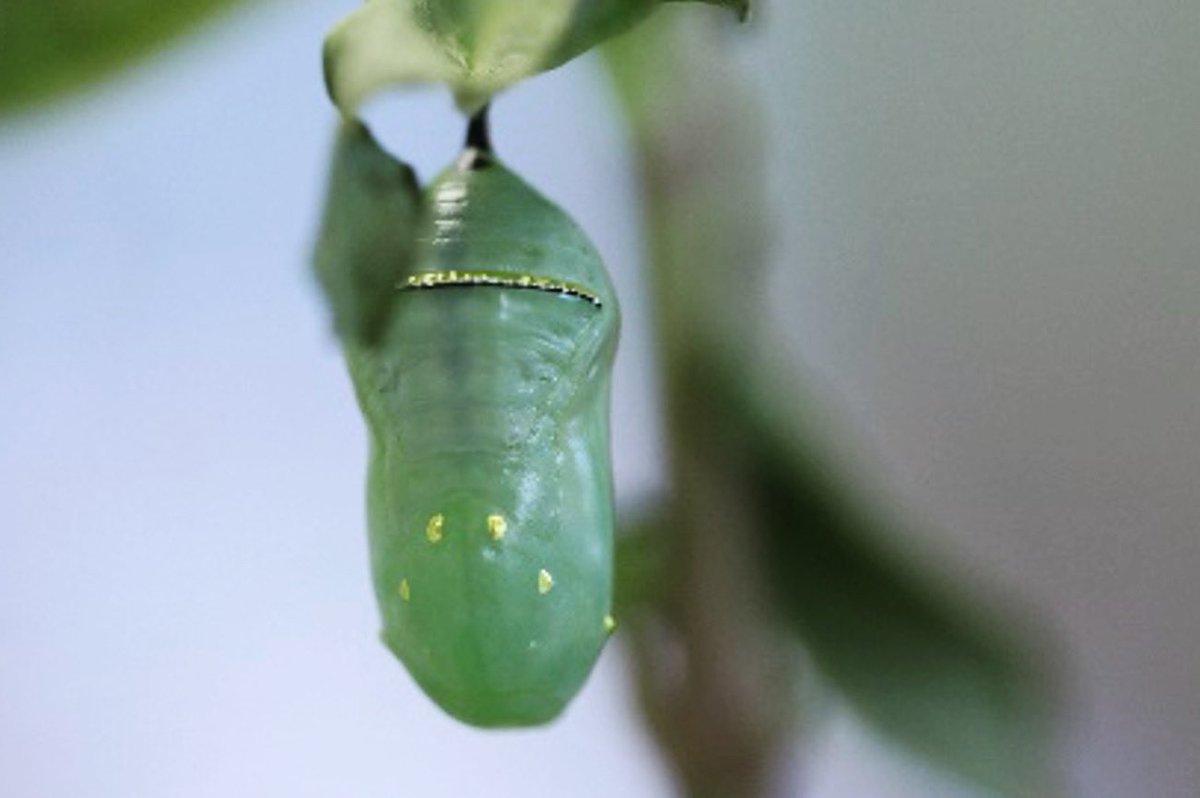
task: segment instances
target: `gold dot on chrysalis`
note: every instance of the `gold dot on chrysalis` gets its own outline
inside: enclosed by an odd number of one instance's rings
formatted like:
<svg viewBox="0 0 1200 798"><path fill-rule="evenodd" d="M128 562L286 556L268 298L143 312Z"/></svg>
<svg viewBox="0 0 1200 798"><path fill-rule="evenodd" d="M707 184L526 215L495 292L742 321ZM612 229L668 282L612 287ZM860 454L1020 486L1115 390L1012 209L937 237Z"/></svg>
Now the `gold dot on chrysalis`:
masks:
<svg viewBox="0 0 1200 798"><path fill-rule="evenodd" d="M603 620L603 628L606 633L611 634L615 631L617 624L614 618L611 614L606 614Z"/></svg>
<svg viewBox="0 0 1200 798"><path fill-rule="evenodd" d="M405 578L401 580L399 588L399 595L404 602L408 602L410 599L410 589L408 580Z"/></svg>
<svg viewBox="0 0 1200 798"><path fill-rule="evenodd" d="M444 516L440 513L432 516L427 523L426 532L426 536L430 543L436 543L440 542L443 536Z"/></svg>
<svg viewBox="0 0 1200 798"><path fill-rule="evenodd" d="M543 595L550 592L554 585L554 580L551 574L545 569L541 569L538 574L537 584L538 592Z"/></svg>
<svg viewBox="0 0 1200 798"><path fill-rule="evenodd" d="M487 523L489 535L492 540L498 542L504 538L507 530L507 523L504 517L499 514L492 514L487 517Z"/></svg>

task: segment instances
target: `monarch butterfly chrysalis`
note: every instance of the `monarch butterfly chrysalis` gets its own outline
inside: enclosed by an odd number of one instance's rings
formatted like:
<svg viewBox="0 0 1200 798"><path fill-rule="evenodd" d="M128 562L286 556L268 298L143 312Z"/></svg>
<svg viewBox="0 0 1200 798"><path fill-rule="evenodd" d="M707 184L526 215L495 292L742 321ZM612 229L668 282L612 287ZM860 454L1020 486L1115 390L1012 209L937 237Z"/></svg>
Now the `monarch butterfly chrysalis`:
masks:
<svg viewBox="0 0 1200 798"><path fill-rule="evenodd" d="M388 325L377 347L346 344L351 374L371 434L367 513L373 578L383 623L382 638L427 693L451 715L480 727L542 724L557 716L581 687L611 630L613 508L608 429L610 374L620 325L616 297L600 258L577 224L496 160L475 126L464 156L427 188L411 269L400 277Z"/></svg>

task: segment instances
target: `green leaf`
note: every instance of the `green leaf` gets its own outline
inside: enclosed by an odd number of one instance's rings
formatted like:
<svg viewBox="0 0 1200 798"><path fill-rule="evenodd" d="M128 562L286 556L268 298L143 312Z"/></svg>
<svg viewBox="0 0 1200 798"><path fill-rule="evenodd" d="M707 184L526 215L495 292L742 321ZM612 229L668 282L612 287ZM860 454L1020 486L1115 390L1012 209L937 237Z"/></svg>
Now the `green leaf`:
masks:
<svg viewBox="0 0 1200 798"><path fill-rule="evenodd" d="M682 535L712 534L708 518L720 518L721 532L763 552L763 581L771 585L780 615L801 639L823 676L865 720L903 746L984 786L1010 796L1039 795L1048 740L1044 681L1021 636L1005 622L974 608L970 594L937 581L929 570L890 549L911 538L909 530L855 487L855 471L835 461L820 407L784 375L774 338L762 326L767 205L764 151L757 104L721 55L720 31L697 15L665 14L606 48L610 73L636 143L650 244L656 320L662 345L675 504L686 509L704 506L705 518L675 518Z"/></svg>
<svg viewBox="0 0 1200 798"><path fill-rule="evenodd" d="M384 334L396 294L396 285L410 269L415 249L414 236L421 207L421 192L413 170L381 149L365 126L355 120L342 121L333 152L323 218L314 256L314 268L331 310L334 329L343 342L366 347L374 346Z"/></svg>
<svg viewBox="0 0 1200 798"><path fill-rule="evenodd" d="M861 716L899 743L949 769L1005 796L1040 795L1048 742L1049 697L1031 649L1009 620L974 607L967 591L950 587L892 548L909 537L905 526L851 486L849 471L832 462L821 433L797 420L798 413L814 405L796 401L802 394L793 386L739 369L720 370L708 362L694 387L715 402L714 414L730 419L731 434L747 447L745 476L756 506L781 607L825 675Z"/></svg>
<svg viewBox="0 0 1200 798"><path fill-rule="evenodd" d="M85 0L76 3L57 0L4 0L0 5L0 114L8 113L90 84L166 44L171 39L214 17L219 11L236 4L240 0Z"/></svg>
<svg viewBox="0 0 1200 798"><path fill-rule="evenodd" d="M352 114L367 98L387 87L433 83L448 85L464 112L474 112L500 91L525 78L556 67L637 23L666 0L368 0L364 6L341 22L326 39L324 57L326 84L333 101L347 114ZM746 13L749 0L700 0Z"/></svg>
<svg viewBox="0 0 1200 798"><path fill-rule="evenodd" d="M621 511L615 540L614 607L618 621L660 603L663 599L663 576L667 571L669 556L664 530L668 522L662 506L647 503L636 508L626 508Z"/></svg>

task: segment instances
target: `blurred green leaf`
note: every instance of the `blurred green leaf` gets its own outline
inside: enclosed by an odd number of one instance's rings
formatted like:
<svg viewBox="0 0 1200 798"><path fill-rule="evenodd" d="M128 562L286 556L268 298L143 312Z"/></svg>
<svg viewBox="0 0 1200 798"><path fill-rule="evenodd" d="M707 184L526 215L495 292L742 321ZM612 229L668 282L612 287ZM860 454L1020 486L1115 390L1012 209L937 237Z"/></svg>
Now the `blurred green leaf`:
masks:
<svg viewBox="0 0 1200 798"><path fill-rule="evenodd" d="M63 0L4 0L0 5L0 114L9 113L97 81L210 18L240 0Z"/></svg>
<svg viewBox="0 0 1200 798"><path fill-rule="evenodd" d="M663 576L668 555L664 527L667 521L661 507L656 504L647 504L631 511L623 509L620 516L615 544L614 608L618 621L660 602L663 594Z"/></svg>
<svg viewBox="0 0 1200 798"><path fill-rule="evenodd" d="M331 97L344 113L353 114L366 99L383 88L410 84L437 83L448 85L463 110L472 114L496 93L524 78L556 67L638 22L667 0L368 0L364 6L341 22L327 37L324 55L326 83ZM750 0L699 0L732 8L745 16Z"/></svg>
<svg viewBox="0 0 1200 798"><path fill-rule="evenodd" d="M347 344L369 347L378 343L385 331L396 294L396 285L406 273L414 253L414 234L421 207L421 192L413 170L381 149L365 126L354 119L342 122L334 148L324 211L314 257L314 269L329 304L336 333Z"/></svg>
<svg viewBox="0 0 1200 798"><path fill-rule="evenodd" d="M908 537L906 526L852 486L850 470L833 462L822 434L796 417L816 404L799 400L804 393L784 380L708 362L689 370L691 387L711 402L712 417L727 419L728 445L735 446L759 533L763 537L781 611L790 619L821 671L861 716L902 745L983 786L1009 796L1043 795L1049 706L1043 677L1030 650L1009 620L977 609L966 590L956 589L892 549Z"/></svg>
<svg viewBox="0 0 1200 798"><path fill-rule="evenodd" d="M723 36L711 18L666 13L605 48L615 91L629 121L638 158L650 244L656 320L666 372L666 398L675 503L682 510L665 526L682 536L724 534L762 551L762 579L772 586L778 612L797 633L825 677L864 719L905 747L988 788L1010 796L1038 795L1047 745L1043 681L1018 636L1006 624L975 609L967 592L950 588L890 550L909 537L905 526L853 488L854 471L834 461L826 424L780 363L770 330L764 330L763 280L768 217L787 210L766 207L765 152L757 106L720 54ZM700 505L723 525L717 532L693 508Z"/></svg>

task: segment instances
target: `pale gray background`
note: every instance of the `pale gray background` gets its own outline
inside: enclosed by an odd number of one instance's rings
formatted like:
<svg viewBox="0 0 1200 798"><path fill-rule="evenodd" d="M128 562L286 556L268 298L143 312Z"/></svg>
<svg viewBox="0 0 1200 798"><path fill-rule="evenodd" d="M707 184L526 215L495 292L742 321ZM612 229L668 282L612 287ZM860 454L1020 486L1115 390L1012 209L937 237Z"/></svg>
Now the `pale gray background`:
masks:
<svg viewBox="0 0 1200 798"><path fill-rule="evenodd" d="M376 642L362 528L363 429L306 269L333 117L320 88L319 37L353 3L296 0L243 13L137 74L85 99L0 127L0 796L662 796L669 782L630 710L620 653L612 648L564 720L544 731L483 735L443 718ZM1037 610L1062 642L1073 710L1062 757L1071 795L1192 798L1200 792L1200 548L1195 527L1200 507L1200 323L1200 4L1188 2L810 2L776 2L743 53L770 103L777 275L772 288L787 353L842 404L847 450L927 534L913 545L984 587ZM594 65L585 61L523 87L498 106L497 141L507 159L584 223L610 263L628 316L616 387L618 488L628 498L661 480L644 307L639 303L637 222L626 154ZM840 714L803 759L798 751L781 792L794 795L803 779L817 798L969 796L967 789L909 764ZM452 157L461 131L444 96L430 92L370 108L385 141L429 174Z"/></svg>

